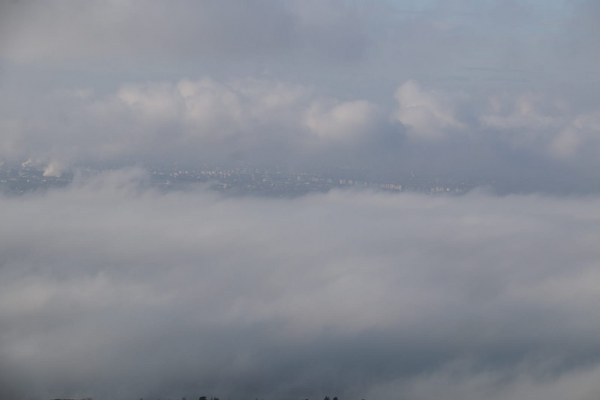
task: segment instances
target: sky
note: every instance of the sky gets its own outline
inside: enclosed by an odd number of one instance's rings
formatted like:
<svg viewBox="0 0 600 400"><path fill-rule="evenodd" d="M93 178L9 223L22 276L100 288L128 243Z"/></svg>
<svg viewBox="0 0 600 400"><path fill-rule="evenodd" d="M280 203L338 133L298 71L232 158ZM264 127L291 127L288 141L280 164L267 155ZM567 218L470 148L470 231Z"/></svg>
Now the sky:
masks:
<svg viewBox="0 0 600 400"><path fill-rule="evenodd" d="M298 170L343 168L375 176L399 176L410 172L424 178L439 177L498 186L501 191L594 192L598 190L599 77L595 67L600 60L597 38L600 9L595 1L367 1L361 0L220 2L216 1L49 1L20 0L3 2L0 23L0 118L3 134L0 143L0 158L6 163L32 162L43 167L52 164L64 170L86 166L126 166L176 163L191 166L207 164L282 167Z"/></svg>
<svg viewBox="0 0 600 400"><path fill-rule="evenodd" d="M600 2L593 0L257 0L253 1L179 0L0 0L0 165L35 165L50 175L74 174L74 181L65 187L0 198L0 399L27 400L92 397L97 400L188 398L213 395L225 399L321 399L326 395L343 399L581 400L596 399L600 390L599 302L600 169ZM150 184L150 169L206 166L271 168L325 173L336 171L388 182L417 179L470 184L474 189L460 196L348 189L285 198L225 195L202 185L185 190L159 191Z"/></svg>

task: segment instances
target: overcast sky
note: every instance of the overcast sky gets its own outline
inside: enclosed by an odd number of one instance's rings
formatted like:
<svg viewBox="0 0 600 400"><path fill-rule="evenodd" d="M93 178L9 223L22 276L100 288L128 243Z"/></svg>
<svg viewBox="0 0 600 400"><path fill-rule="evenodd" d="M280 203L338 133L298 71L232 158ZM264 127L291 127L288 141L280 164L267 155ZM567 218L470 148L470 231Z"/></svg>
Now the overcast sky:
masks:
<svg viewBox="0 0 600 400"><path fill-rule="evenodd" d="M262 165L303 169L309 167L354 169L376 175L398 176L409 171L423 177L438 176L486 183L495 182L507 190L596 191L600 124L599 30L600 6L596 0L475 1L471 0L417 1L313 0L255 1L43 1L3 1L0 16L0 158L12 164L29 160L42 166L53 163L57 170L86 165L222 164Z"/></svg>
<svg viewBox="0 0 600 400"><path fill-rule="evenodd" d="M219 397L223 399L321 399L326 395L347 399L468 400L593 400L600 394L600 247L600 2L593 0L259 0L250 1L0 0L0 163L36 165L55 175L72 170L77 178L68 187L18 196L0 195L0 400L40 400L64 397L92 397L97 400ZM221 195L205 187L159 193L148 184L148 169L166 166L243 165L329 172L342 170L392 182L408 176L474 183L480 187L463 195L445 196L342 190L283 199ZM80 173L89 165L104 171L90 177Z"/></svg>

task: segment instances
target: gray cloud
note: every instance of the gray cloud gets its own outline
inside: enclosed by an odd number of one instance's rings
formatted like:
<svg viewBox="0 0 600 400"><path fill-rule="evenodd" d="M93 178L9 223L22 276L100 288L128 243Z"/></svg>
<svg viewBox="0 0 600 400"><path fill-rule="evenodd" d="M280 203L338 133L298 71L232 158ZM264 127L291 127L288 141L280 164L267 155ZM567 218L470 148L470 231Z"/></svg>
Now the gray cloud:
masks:
<svg viewBox="0 0 600 400"><path fill-rule="evenodd" d="M335 168L347 166L387 179L403 179L411 170L424 177L440 177L491 185L502 191L524 191L585 192L594 190L600 145L597 139L600 122L598 107L580 108L566 97L544 91L515 93L501 92L478 94L467 91L442 89L412 81L403 82L387 101L378 103L361 98L336 98L313 86L266 79L240 79L221 81L204 79L124 84L107 93L84 88L54 91L40 95L30 105L39 111L32 115L29 108L10 106L0 115L4 135L0 142L0 155L8 162L30 161L45 167L52 175L74 165L125 165L135 163L158 165L175 162L191 165L239 163L254 165Z"/></svg>
<svg viewBox="0 0 600 400"><path fill-rule="evenodd" d="M0 200L0 399L39 399L92 396L96 399L173 398L215 395L225 398L321 398L327 395L348 399L593 399L599 391L600 349L597 312L600 120L598 67L598 3L594 1L353 0L161 1L58 1L21 0L0 2L0 165L38 165L48 177L89 165L103 169L135 165L248 165L324 171L349 170L374 180L470 183L492 188L453 197L342 191L284 199L224 196L202 187L165 193L152 190L143 171L124 169L76 179L69 187Z"/></svg>
<svg viewBox="0 0 600 400"><path fill-rule="evenodd" d="M385 116L376 105L365 100L345 100L324 96L311 87L276 81L251 79L220 82L206 78L197 81L183 80L175 83L157 82L124 85L109 95L97 95L91 90L56 91L40 99L40 109L49 111L32 117L27 113L10 111L5 114L4 124L6 135L0 143L1 154L10 161L29 159L42 164L54 162L64 165L92 162L107 163L130 159L154 162L180 160L188 163L230 161L238 157L247 157L250 162L280 163L310 155L320 156L339 147L357 148L364 142L381 135L378 131L386 124Z"/></svg>
<svg viewBox="0 0 600 400"><path fill-rule="evenodd" d="M61 0L53 3L25 0L3 4L3 39L0 43L0 55L15 62L39 62L62 65L66 63L89 69L92 63L114 60L120 67L155 61L168 64L186 62L209 63L216 58L220 61L239 62L286 58L299 59L311 57L334 63L353 61L362 57L367 40L366 34L361 28L360 10L354 8L347 2L286 1L282 2L260 0L253 3L179 0L171 2L152 1L141 3L134 1L103 2L99 1L84 2Z"/></svg>
<svg viewBox="0 0 600 400"><path fill-rule="evenodd" d="M598 85L594 33L597 10L593 2L432 1L428 2L304 1L259 1L251 3L203 1L145 2L88 2L23 0L2 3L0 53L3 68L0 96L0 158L10 162L31 161L47 167L53 174L73 165L166 164L174 160L192 164L202 162L355 169L371 175L399 179L412 173L427 179L441 176L495 186L502 191L590 192L598 185Z"/></svg>
<svg viewBox="0 0 600 400"><path fill-rule="evenodd" d="M597 81L592 67L596 62L594 47L595 7L593 2L514 2L432 1L419 4L407 1L385 2L335 0L327 1L278 1L260 0L253 3L179 0L170 2L150 1L141 6L137 1L99 2L21 0L2 4L0 55L4 60L19 66L34 64L43 71L65 68L75 75L101 71L100 77L110 76L114 79L153 72L171 77L213 75L226 71L229 76L266 75L288 80L295 79L317 82L340 91L348 88L380 96L382 87L411 79L457 86L502 88L577 83L578 89Z"/></svg>
<svg viewBox="0 0 600 400"><path fill-rule="evenodd" d="M138 171L119 171L75 183L69 188L18 198L2 198L0 305L2 370L12 371L23 398L92 395L96 398L129 398L133 396L195 396L206 393L235 397L285 397L339 395L349 398L405 396L411 398L434 398L439 390L457 398L468 390L472 399L485 392L493 398L563 398L552 389L582 400L595 391L599 350L596 321L598 238L598 198L558 198L538 196L496 197L477 192L460 197L432 197L408 194L390 195L367 192L334 192L285 200L223 197L203 189L187 192L157 193L145 187Z"/></svg>

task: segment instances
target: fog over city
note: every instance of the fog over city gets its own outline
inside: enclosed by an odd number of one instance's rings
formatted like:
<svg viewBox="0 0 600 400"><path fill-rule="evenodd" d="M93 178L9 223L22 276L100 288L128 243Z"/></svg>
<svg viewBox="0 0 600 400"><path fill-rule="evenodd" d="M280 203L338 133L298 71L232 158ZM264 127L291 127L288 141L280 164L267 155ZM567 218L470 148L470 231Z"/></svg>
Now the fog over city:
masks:
<svg viewBox="0 0 600 400"><path fill-rule="evenodd" d="M262 0L250 1L8 0L0 2L0 400L108 399L256 399L425 400L530 400L597 399L600 393L600 72L600 2L593 0Z"/></svg>

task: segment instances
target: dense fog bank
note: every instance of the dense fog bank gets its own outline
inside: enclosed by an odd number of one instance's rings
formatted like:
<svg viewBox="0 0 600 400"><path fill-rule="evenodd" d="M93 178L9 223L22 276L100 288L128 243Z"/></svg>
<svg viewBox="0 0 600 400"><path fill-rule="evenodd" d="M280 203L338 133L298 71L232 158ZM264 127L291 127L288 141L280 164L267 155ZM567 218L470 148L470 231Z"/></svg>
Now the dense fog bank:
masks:
<svg viewBox="0 0 600 400"><path fill-rule="evenodd" d="M320 398L326 394L349 398L445 398L539 399L587 399L598 390L600 346L597 316L600 202L598 197L496 196L477 191L461 196L431 196L415 194L388 194L365 191L335 191L289 199L225 196L201 187L190 191L158 192L146 185L144 172L124 169L77 181L66 188L0 199L0 345L3 397L44 399L65 396L92 396L98 399L216 395L226 398Z"/></svg>

